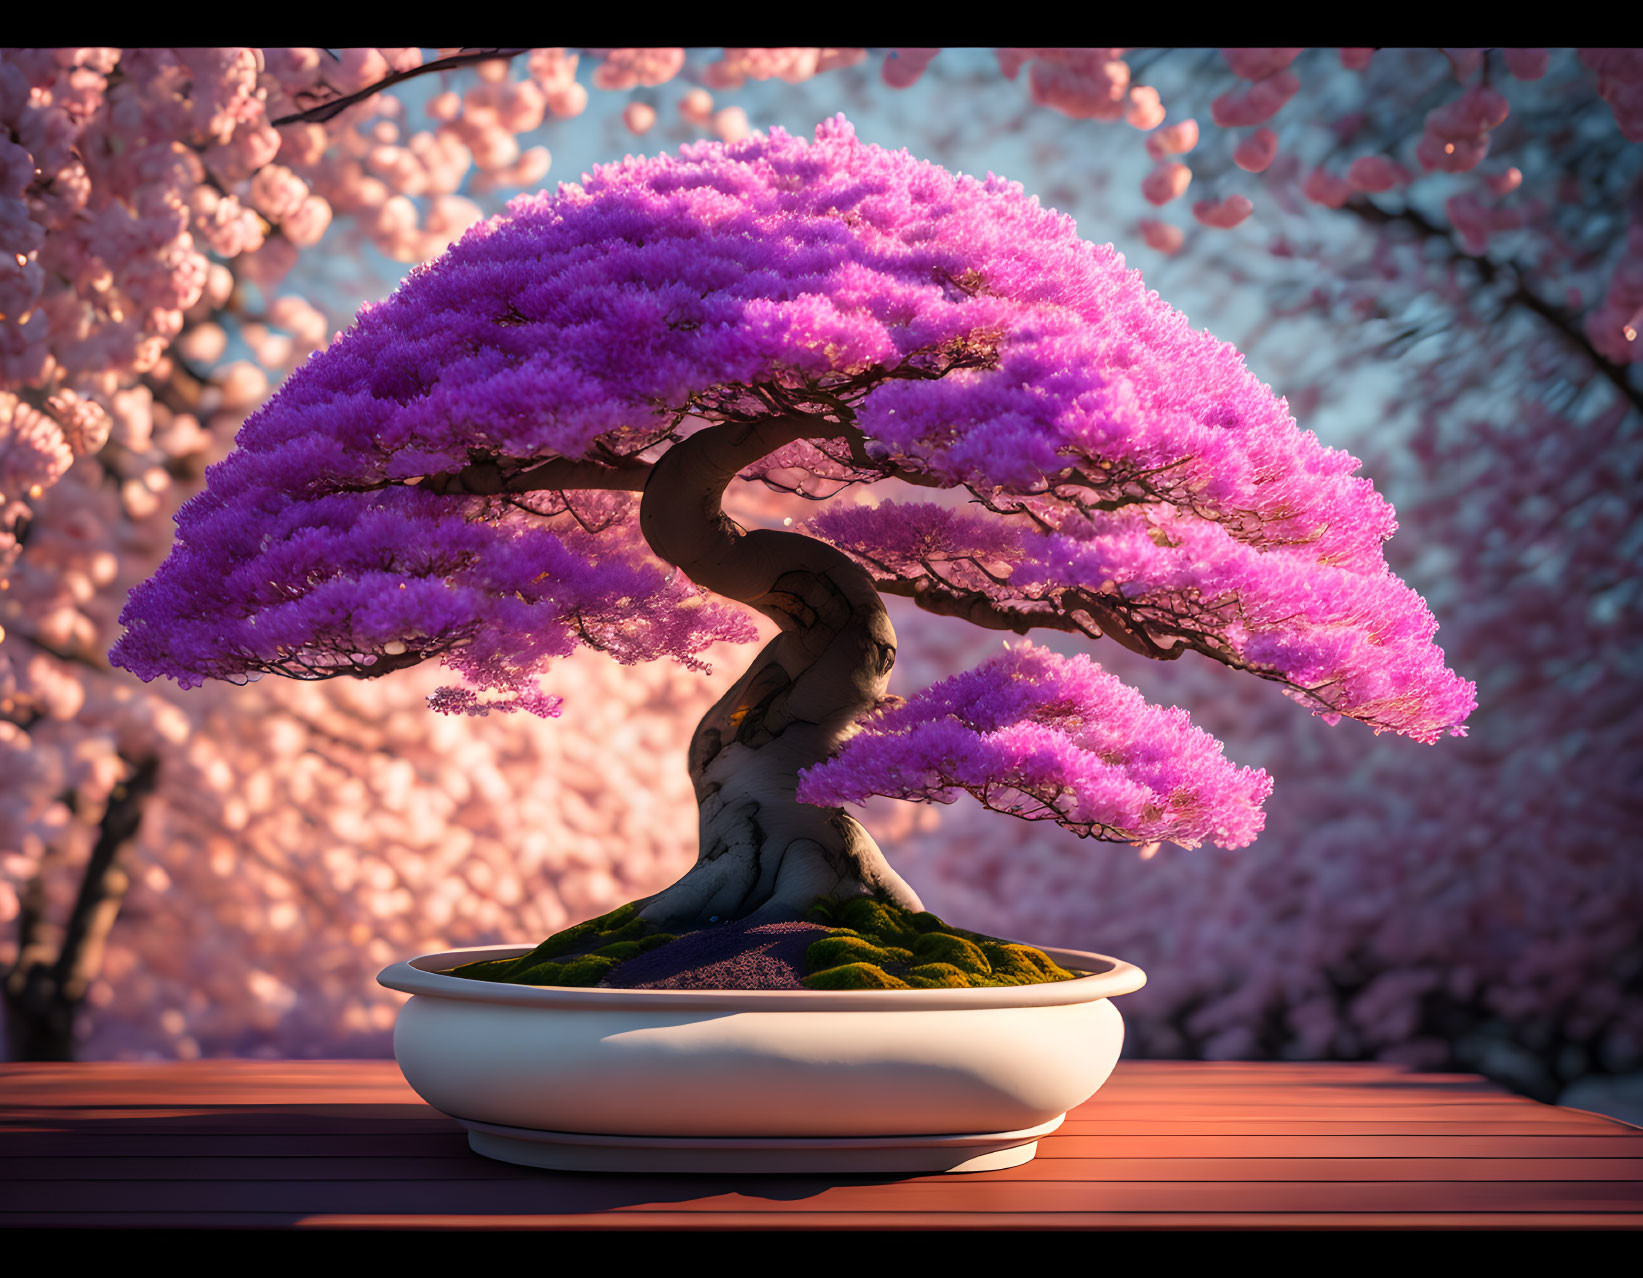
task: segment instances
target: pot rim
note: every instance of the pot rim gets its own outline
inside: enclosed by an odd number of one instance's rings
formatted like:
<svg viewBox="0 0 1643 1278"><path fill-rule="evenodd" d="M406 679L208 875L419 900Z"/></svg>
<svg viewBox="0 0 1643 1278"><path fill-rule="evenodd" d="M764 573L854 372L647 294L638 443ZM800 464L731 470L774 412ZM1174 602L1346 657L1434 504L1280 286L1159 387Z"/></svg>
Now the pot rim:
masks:
<svg viewBox="0 0 1643 1278"><path fill-rule="evenodd" d="M1146 974L1137 966L1109 956L1048 946L1036 946L1062 967L1083 973L1071 980L1017 986L894 990L828 990L643 989L510 985L453 976L440 971L470 962L519 957L536 948L530 945L493 945L426 954L391 965L378 974L377 981L385 987L413 995L462 1002L563 1009L752 1012L805 1011L919 1011L1057 1006L1090 1002L1136 991L1146 983Z"/></svg>

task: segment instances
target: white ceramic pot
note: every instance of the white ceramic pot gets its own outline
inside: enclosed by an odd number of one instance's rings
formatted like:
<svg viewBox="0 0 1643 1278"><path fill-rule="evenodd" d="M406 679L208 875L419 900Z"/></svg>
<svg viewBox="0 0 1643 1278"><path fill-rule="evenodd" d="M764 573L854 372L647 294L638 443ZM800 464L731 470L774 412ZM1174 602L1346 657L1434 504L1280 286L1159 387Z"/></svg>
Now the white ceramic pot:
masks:
<svg viewBox="0 0 1643 1278"><path fill-rule="evenodd" d="M841 991L643 990L509 985L441 974L464 963L525 955L531 946L495 946L427 955L385 968L378 982L414 996L400 1010L394 1037L396 1059L409 1085L431 1105L465 1125L474 1151L500 1160L555 1169L672 1172L751 1172L978 1171L1018 1165L1034 1157L1037 1142L1106 1081L1119 1055L1124 1026L1111 997L1138 990L1147 979L1138 967L1105 956L1040 946L1056 963L1083 974L1070 981L997 988Z"/></svg>

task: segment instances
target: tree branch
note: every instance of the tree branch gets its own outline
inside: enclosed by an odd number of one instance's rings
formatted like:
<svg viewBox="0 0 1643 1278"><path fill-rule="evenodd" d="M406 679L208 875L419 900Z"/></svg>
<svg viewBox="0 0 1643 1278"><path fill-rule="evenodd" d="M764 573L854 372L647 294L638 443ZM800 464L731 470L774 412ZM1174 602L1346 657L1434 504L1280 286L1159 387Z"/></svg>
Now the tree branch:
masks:
<svg viewBox="0 0 1643 1278"><path fill-rule="evenodd" d="M509 59L530 51L529 47L515 48L466 49L459 53L403 71L394 72L366 88L307 109L282 116L271 121L272 126L305 123L324 123L351 107L395 85L425 74L459 68L481 62Z"/></svg>
<svg viewBox="0 0 1643 1278"><path fill-rule="evenodd" d="M158 757L149 756L137 764L131 776L114 787L64 935L53 973L63 997L75 1003L82 999L100 963L103 948L128 883L128 877L117 863L118 854L136 833L141 821L142 805L156 787L159 767Z"/></svg>
<svg viewBox="0 0 1643 1278"><path fill-rule="evenodd" d="M100 965L105 943L130 880L117 859L140 825L143 802L155 789L160 762L152 755L136 765L132 775L113 789L55 960L49 961L38 954L43 905L31 884L24 897L31 915L22 922L25 933L34 933L32 953L22 952L5 980L4 993L12 1051L20 1059L73 1059L73 1017Z"/></svg>
<svg viewBox="0 0 1643 1278"><path fill-rule="evenodd" d="M521 471L505 472L501 465L507 458L478 458L458 472L425 477L420 486L440 494L465 493L480 495L561 490L610 490L643 491L652 468L651 464L626 462L620 465L609 465L566 458L554 458Z"/></svg>
<svg viewBox="0 0 1643 1278"><path fill-rule="evenodd" d="M1073 633L1089 633L1070 616L1053 610L1029 613L998 608L986 595L978 591L957 592L933 586L931 578L892 578L875 580L875 584L880 594L909 598L921 609L936 615L957 617L985 629L1008 631L1024 635L1035 629L1055 629Z"/></svg>
<svg viewBox="0 0 1643 1278"><path fill-rule="evenodd" d="M1520 304L1550 325L1568 345L1592 364L1639 411L1643 411L1643 388L1633 384L1626 367L1616 364L1598 352L1567 310L1553 304L1529 288L1524 269L1514 261L1499 263L1486 256L1472 255L1457 244L1445 229L1409 206L1392 213L1360 197L1348 201L1342 208L1365 222L1375 225L1397 224L1409 227L1422 237L1445 245L1451 261L1471 265L1486 283L1496 283L1506 271L1514 288L1506 298L1507 304Z"/></svg>

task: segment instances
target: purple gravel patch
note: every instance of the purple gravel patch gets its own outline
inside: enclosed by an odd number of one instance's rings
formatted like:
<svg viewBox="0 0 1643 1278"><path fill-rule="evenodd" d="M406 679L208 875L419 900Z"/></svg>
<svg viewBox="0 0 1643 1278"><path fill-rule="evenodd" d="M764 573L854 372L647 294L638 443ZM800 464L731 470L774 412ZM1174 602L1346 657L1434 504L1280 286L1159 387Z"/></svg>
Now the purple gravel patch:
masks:
<svg viewBox="0 0 1643 1278"><path fill-rule="evenodd" d="M803 989L804 956L809 946L830 932L824 925L802 922L779 922L749 926L744 923L732 923L685 933L676 940L617 965L598 985L609 988L658 989L726 989L759 990Z"/></svg>

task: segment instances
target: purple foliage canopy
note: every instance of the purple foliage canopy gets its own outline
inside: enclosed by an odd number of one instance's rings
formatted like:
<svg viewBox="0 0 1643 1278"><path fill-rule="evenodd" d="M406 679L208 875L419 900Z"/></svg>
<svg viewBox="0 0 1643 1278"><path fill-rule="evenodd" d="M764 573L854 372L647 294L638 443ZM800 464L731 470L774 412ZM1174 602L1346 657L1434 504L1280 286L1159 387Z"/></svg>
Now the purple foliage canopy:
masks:
<svg viewBox="0 0 1643 1278"><path fill-rule="evenodd" d="M745 473L808 494L886 478L970 492L972 512L888 503L826 511L813 529L861 563L884 589L1001 629L1070 628L1167 659L1190 649L1282 684L1321 715L1353 717L1427 742L1463 730L1475 689L1445 668L1429 609L1389 571L1380 548L1396 522L1352 457L1303 432L1232 347L1192 328L1107 246L1080 240L1073 222L999 177L976 180L861 142L840 116L806 140L779 131L600 168L582 184L516 200L374 306L245 422L234 454L209 470L207 490L181 509L171 558L130 597L113 661L148 680L375 674L438 655L468 682L435 698L439 709L558 711L533 677L582 642L629 662L668 656L692 664L713 641L753 639L752 626L649 553L632 493L657 453L702 424L807 415L817 429ZM1270 780L1235 768L1177 711L1153 710L1096 668L1024 649L936 689L875 721L804 786L819 803L965 789L1022 816L1025 793L1069 827L1111 839L1249 842ZM574 463L558 488L540 467ZM858 766L909 750L899 768Z"/></svg>

